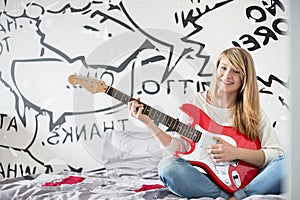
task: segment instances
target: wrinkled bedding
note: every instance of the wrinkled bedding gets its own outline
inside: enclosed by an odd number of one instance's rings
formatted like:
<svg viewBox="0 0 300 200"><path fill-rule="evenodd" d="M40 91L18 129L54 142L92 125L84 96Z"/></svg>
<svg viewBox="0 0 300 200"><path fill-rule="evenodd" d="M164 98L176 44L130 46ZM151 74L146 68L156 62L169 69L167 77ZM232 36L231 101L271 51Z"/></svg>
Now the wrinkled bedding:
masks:
<svg viewBox="0 0 300 200"><path fill-rule="evenodd" d="M79 173L64 172L52 174L41 174L9 179L0 180L0 199L10 200L21 199L39 200L43 199L52 200L67 200L74 199L91 200L95 199L99 200L128 199L134 200L135 199L181 199L170 193L165 187L163 187L159 181L155 171L134 170L122 169L116 169L112 170L103 170L102 172L92 173ZM82 177L85 179L80 182L72 184L62 184L58 186L42 186L46 183L56 183L69 176Z"/></svg>
<svg viewBox="0 0 300 200"><path fill-rule="evenodd" d="M72 199L81 199L85 200L94 199L153 199L159 195L162 195L162 198L170 194L167 190L163 188L159 192L147 191L137 191L147 185L152 186L156 186L160 184L154 172L150 171L140 171L116 169L114 170L105 170L95 173L80 173L64 172L52 174L41 174L22 177L9 179L4 179L0 181L0 199L6 200L21 199L30 199L34 200L43 199L53 199L57 200ZM60 183L58 182L67 178L68 177L81 177L80 182L70 183L64 183L60 185L56 185L50 186L44 183Z"/></svg>
<svg viewBox="0 0 300 200"><path fill-rule="evenodd" d="M156 199L171 200L184 199L176 196L170 192L167 188L163 187L158 177L156 168L159 161L164 155L160 147L153 137L149 137L150 133L144 132L112 131L114 132L106 132L106 141L102 150L96 149L95 152L100 152L97 156L106 167L93 172L77 173L68 171L64 171L47 174L37 174L21 177L4 179L0 180L0 200L81 200L112 200L116 199L129 200L143 199L148 200ZM286 195L256 195L246 198L246 200L287 200ZM212 198L204 197L199 200L213 200ZM217 200L225 200L222 198L217 198Z"/></svg>
<svg viewBox="0 0 300 200"><path fill-rule="evenodd" d="M105 170L95 173L80 173L64 172L52 174L40 174L22 177L0 180L0 200L21 200L25 199L34 200L81 200L107 200L122 199L126 200L145 199L145 200L160 199L168 200L183 199L176 196L171 193L164 187L163 187L158 179L156 171L152 171L123 169L115 169L111 170ZM74 184L67 183L55 186L42 186L46 183L57 183L65 178L70 176L80 177L84 178L82 181ZM245 199L249 200L286 200L285 195L255 195ZM204 200L214 200L211 198L198 198ZM219 200L223 200L223 198L216 198Z"/></svg>

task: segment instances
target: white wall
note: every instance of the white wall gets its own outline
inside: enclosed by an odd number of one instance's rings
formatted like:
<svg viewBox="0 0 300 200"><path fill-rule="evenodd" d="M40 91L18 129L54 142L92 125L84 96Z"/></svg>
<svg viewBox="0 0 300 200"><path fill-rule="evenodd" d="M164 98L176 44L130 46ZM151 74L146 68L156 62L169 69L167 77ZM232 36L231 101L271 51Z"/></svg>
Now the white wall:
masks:
<svg viewBox="0 0 300 200"><path fill-rule="evenodd" d="M289 81L291 75L287 53L289 37L286 33L289 29L288 14L289 8L285 1L276 1L282 4L275 5L274 14L261 1L253 0L222 1L218 0L204 2L173 0L133 0L93 2L86 0L71 1L13 0L7 1L1 0L0 5L0 94L1 98L0 109L0 178L7 178L33 173L57 171L64 169L82 171L94 170L103 167L101 146L107 129L122 130L144 130L140 124L128 117L126 107L104 94L91 95L86 90L72 88L67 79L69 75L76 73L104 79L107 84L135 97L140 96L143 101L175 117L179 115L179 107L191 93L203 90L210 80L210 74L216 58L221 51L236 44L248 49L255 59L261 94L262 106L268 114L284 146L290 141L289 135L290 89ZM245 14L249 11L249 17Z"/></svg>
<svg viewBox="0 0 300 200"><path fill-rule="evenodd" d="M300 161L298 153L300 150L298 142L300 139L298 124L299 122L300 108L299 104L300 100L300 90L299 88L300 82L298 77L300 73L299 67L300 61L299 55L300 47L299 49L300 44L299 37L300 33L300 29L299 20L300 15L298 11L300 5L300 1L290 1L291 13L291 24L290 57L292 69L292 96L291 94L292 100L292 110L291 114L292 118L291 141L289 147L289 166L288 170L289 170L288 188L288 192L289 196L288 199L298 199L300 194L299 188L300 182L300 178L299 180L300 175L299 171L300 165Z"/></svg>

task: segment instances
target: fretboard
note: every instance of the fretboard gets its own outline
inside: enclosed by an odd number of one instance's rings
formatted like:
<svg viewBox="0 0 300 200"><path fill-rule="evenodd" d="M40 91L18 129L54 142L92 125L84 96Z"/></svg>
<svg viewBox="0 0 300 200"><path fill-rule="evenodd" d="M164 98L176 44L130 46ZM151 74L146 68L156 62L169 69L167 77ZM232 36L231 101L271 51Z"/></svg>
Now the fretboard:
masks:
<svg viewBox="0 0 300 200"><path fill-rule="evenodd" d="M144 103L140 102L144 107L143 114L147 115L152 119L157 122L161 123L169 128L174 131L195 142L199 141L202 134L201 132L197 130L192 127L181 122L179 120L167 115L152 107ZM128 95L110 86L108 86L105 93L127 105L129 103L128 102L135 99Z"/></svg>

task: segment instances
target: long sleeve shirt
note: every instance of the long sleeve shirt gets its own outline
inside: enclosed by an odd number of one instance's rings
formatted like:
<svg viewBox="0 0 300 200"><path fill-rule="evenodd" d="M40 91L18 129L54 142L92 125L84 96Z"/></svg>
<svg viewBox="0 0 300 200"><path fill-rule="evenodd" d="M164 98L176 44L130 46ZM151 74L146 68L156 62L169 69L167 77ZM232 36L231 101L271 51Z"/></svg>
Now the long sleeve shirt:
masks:
<svg viewBox="0 0 300 200"><path fill-rule="evenodd" d="M261 108L261 121L259 125L258 136L261 143L261 148L265 155L265 161L264 166L268 164L271 160L278 156L278 155L283 154L283 150L280 144L277 134L265 112ZM207 92L203 92L201 93L197 93L191 96L187 102L196 106L200 108L214 121L219 124L225 126L233 126L232 119L234 112L234 108L222 108L214 106L208 103L206 99ZM178 133L174 133L171 142L168 146L163 148L169 153L172 154L177 151L184 152L188 150L190 145L189 143L182 139ZM190 119L186 114L182 112L180 119L181 122L188 124L190 123Z"/></svg>

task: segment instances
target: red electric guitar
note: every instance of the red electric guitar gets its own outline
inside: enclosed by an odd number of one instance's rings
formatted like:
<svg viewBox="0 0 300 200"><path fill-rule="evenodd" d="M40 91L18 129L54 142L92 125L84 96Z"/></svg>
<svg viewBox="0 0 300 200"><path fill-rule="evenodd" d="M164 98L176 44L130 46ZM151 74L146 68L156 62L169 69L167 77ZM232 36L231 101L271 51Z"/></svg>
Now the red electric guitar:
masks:
<svg viewBox="0 0 300 200"><path fill-rule="evenodd" d="M210 156L206 151L205 147L218 142L212 137L217 135L234 146L256 150L260 148L260 143L258 139L254 141L250 140L244 135L232 127L219 125L215 122L200 109L192 104L183 104L181 108L182 111L189 115L192 120L191 125L187 125L143 103L144 107L143 114L147 115L151 118L163 124L173 130L177 132L190 142L190 149L186 152L177 152L176 155L185 159L200 170L204 170L217 185L225 191L231 194L247 185L258 173L258 167L254 166L242 161L237 160L226 162L213 162ZM79 84L93 94L101 92L109 95L125 104L134 99L120 91L110 86L107 86L104 81L77 75L70 75L68 81L73 85Z"/></svg>

